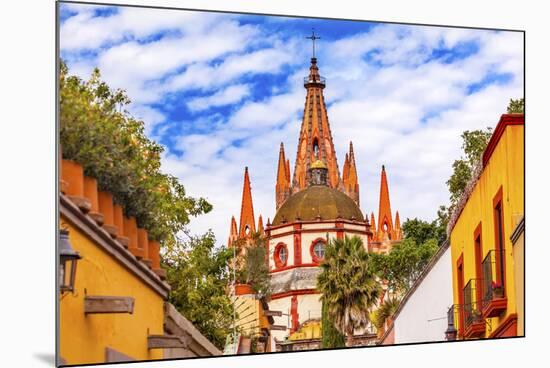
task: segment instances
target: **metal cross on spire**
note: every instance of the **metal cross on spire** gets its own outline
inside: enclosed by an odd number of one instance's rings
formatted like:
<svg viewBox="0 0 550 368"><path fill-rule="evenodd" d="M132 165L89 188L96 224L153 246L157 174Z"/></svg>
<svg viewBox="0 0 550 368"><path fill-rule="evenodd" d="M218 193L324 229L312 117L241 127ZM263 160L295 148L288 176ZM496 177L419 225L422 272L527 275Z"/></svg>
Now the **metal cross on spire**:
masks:
<svg viewBox="0 0 550 368"><path fill-rule="evenodd" d="M313 54L313 58L315 58L315 40L320 39L320 37L315 36L314 29L313 27L312 29L312 35L308 37L306 37L306 39L310 39L312 40Z"/></svg>

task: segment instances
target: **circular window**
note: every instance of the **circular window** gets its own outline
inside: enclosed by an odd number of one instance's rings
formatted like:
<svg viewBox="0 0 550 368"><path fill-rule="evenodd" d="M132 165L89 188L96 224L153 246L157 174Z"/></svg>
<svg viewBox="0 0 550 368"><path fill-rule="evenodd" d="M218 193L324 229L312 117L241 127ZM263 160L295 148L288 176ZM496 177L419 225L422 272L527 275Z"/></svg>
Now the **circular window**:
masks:
<svg viewBox="0 0 550 368"><path fill-rule="evenodd" d="M282 247L284 248L281 248L279 253L278 256L280 262L284 264L286 263L288 254L287 253L286 247Z"/></svg>
<svg viewBox="0 0 550 368"><path fill-rule="evenodd" d="M323 261L325 254L325 249L326 241L323 239L318 239L313 242L311 246L310 251L312 258L315 263L319 263Z"/></svg>
<svg viewBox="0 0 550 368"><path fill-rule="evenodd" d="M286 266L288 259L288 250L286 244L282 243L280 243L276 246L274 254L274 260L276 268L280 268Z"/></svg>

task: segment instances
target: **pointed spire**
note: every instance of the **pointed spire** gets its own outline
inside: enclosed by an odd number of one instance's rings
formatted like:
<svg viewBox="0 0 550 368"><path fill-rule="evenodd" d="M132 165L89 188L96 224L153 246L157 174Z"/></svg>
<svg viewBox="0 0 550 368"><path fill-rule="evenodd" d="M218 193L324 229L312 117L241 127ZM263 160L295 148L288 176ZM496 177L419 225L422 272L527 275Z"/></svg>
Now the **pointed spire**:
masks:
<svg viewBox="0 0 550 368"><path fill-rule="evenodd" d="M377 231L375 219L374 214L375 213L371 212L370 219L370 228L372 232L372 240L376 241L377 239Z"/></svg>
<svg viewBox="0 0 550 368"><path fill-rule="evenodd" d="M264 229L262 215L260 215L258 221L258 225L257 229L259 230L257 230L262 236L264 233Z"/></svg>
<svg viewBox="0 0 550 368"><path fill-rule="evenodd" d="M239 237L242 238L255 231L255 225L253 205L251 192L251 188L248 170L248 167L245 167L244 179L242 199L240 219L239 230Z"/></svg>
<svg viewBox="0 0 550 368"><path fill-rule="evenodd" d="M400 220L399 211L396 211L395 224L395 233L394 240L401 240L402 238L402 233Z"/></svg>
<svg viewBox="0 0 550 368"><path fill-rule="evenodd" d="M379 239L384 239L384 233L391 234L393 233L393 226L391 210L389 190L386 173L384 164L382 165L381 178L380 191L379 208L378 225L378 229Z"/></svg>
<svg viewBox="0 0 550 368"><path fill-rule="evenodd" d="M286 160L283 143L281 141L280 148L278 166L277 172L276 195L276 209L278 209L290 195L290 188L288 160Z"/></svg>
<svg viewBox="0 0 550 368"><path fill-rule="evenodd" d="M278 160L277 180L277 184L278 188L284 189L288 185L287 174L287 170L286 163L287 161L285 157L284 146L282 142L280 143L279 162Z"/></svg>
<svg viewBox="0 0 550 368"><path fill-rule="evenodd" d="M354 152L353 148L353 144L350 140L349 159L349 171L348 184L349 184L352 191L358 192L358 178L355 160Z"/></svg>
<svg viewBox="0 0 550 368"><path fill-rule="evenodd" d="M348 153L346 153L345 158L345 160L342 172L342 179L343 183L347 189L347 187L349 174L349 157Z"/></svg>
<svg viewBox="0 0 550 368"><path fill-rule="evenodd" d="M311 60L310 71L308 76L304 80L304 87L308 89L312 87L321 88L321 89L325 88L325 79L319 75L319 69L317 65L317 58L313 57Z"/></svg>
<svg viewBox="0 0 550 368"><path fill-rule="evenodd" d="M395 222L395 228L396 230L401 228L399 213L399 211L396 211Z"/></svg>
<svg viewBox="0 0 550 368"><path fill-rule="evenodd" d="M357 171L354 154L353 145L350 140L349 152L345 155L345 161L342 173L342 191L355 201L358 206L359 204L359 187Z"/></svg>
<svg viewBox="0 0 550 368"><path fill-rule="evenodd" d="M238 239L238 235L237 224L234 216L233 215L231 219L230 232L228 242L228 247L232 246L233 242Z"/></svg>
<svg viewBox="0 0 550 368"><path fill-rule="evenodd" d="M285 148L282 141L281 141L281 145L279 149L279 162L277 166L277 185L282 187L287 185L288 183L287 177L288 179L286 163L287 161L285 157Z"/></svg>
<svg viewBox="0 0 550 368"><path fill-rule="evenodd" d="M324 99L323 92L325 85L324 79L319 74L317 63L315 58L311 60L310 75L304 79L304 86L307 90L306 99L298 144L292 183L292 192L295 193L308 187L309 177L308 170L312 163L318 160L324 161L328 169L328 180L330 188L337 188L341 183L335 151Z"/></svg>

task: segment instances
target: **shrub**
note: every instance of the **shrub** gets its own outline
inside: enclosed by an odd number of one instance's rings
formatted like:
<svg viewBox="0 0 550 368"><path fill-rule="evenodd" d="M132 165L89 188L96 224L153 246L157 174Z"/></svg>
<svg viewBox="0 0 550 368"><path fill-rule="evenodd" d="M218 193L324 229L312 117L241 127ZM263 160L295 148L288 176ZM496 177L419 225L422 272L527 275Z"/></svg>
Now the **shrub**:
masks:
<svg viewBox="0 0 550 368"><path fill-rule="evenodd" d="M160 156L164 148L147 137L144 132L144 122L134 118L124 109L130 102L124 91L119 89L113 90L103 81L97 67L93 72L89 80L85 81L75 76L70 76L67 66L62 61L60 73L60 136L63 158L73 160L83 165L86 175L97 178L100 190L111 192L116 203L121 204L127 216L135 216L139 226L146 229L153 239L161 241L163 245L173 245L176 241L175 235L189 223L190 217L209 212L212 207L205 199L188 197L184 188L176 177L162 173Z"/></svg>

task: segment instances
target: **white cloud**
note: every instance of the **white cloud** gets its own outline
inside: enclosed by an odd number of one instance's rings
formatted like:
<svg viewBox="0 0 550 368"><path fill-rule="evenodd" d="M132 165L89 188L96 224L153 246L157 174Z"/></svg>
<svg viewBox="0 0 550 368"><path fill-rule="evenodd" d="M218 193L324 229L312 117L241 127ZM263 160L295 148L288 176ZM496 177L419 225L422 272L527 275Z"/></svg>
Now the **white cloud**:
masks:
<svg viewBox="0 0 550 368"><path fill-rule="evenodd" d="M166 120L166 116L161 112L157 109L149 107L151 106L131 104L129 111L134 117L143 121L145 126L145 133L150 136L152 135L153 127Z"/></svg>
<svg viewBox="0 0 550 368"><path fill-rule="evenodd" d="M257 50L250 52L232 54L225 58L223 62L217 65L212 66L205 63L195 63L191 65L183 72L174 76L165 82L161 88L165 91L183 90L190 89L211 89L230 82L244 75L252 75L260 73L275 73L279 71L282 66L293 61L292 54L295 48L295 43L283 45L276 43L270 48Z"/></svg>
<svg viewBox="0 0 550 368"><path fill-rule="evenodd" d="M262 214L265 222L274 216L274 192L279 143L283 142L293 168L305 96L301 78L306 75L309 55L301 37L292 37L284 42L278 34L257 40L266 33L261 26L242 26L235 17L166 11L136 11L98 19L86 13L69 18L62 27L62 46L73 58L72 69L83 73L98 64L110 85L126 88L136 105L132 111L148 121L148 132L158 123L157 133L180 124L194 124L193 133L173 138L181 156L169 151L163 155L163 169L179 177L190 195L206 197L215 207L211 213L192 220L191 230L198 233L213 228L219 244L226 243L231 215L239 215L244 166L249 166L256 216ZM354 142L360 185L362 211L377 214L381 164L385 164L388 174L393 210L399 209L402 220L418 217L431 221L435 216L438 205L448 202L448 194L445 182L451 173L451 162L460 156L460 135L464 130L479 129L495 125L510 99L521 97L523 80L523 36L518 33L388 25L378 25L369 32L329 42L324 37L318 48L320 72L328 78L325 92L331 128L341 169L350 139ZM202 97L176 102L204 115L194 121L172 121L148 105L153 102L162 103L168 93L199 89ZM271 94L260 99L253 95L253 76L262 73L280 73L283 67L290 67L290 73L283 85L270 87ZM480 50L466 58L453 61L432 59L432 49L462 45L475 41ZM481 81L490 73L510 73L513 77L504 85L492 85L468 95L468 86ZM228 116L208 115L207 107L241 103ZM95 59L83 58L75 51L102 46ZM143 43L138 40L166 30L176 31L160 39ZM370 65L368 59L379 63L382 67Z"/></svg>
<svg viewBox="0 0 550 368"><path fill-rule="evenodd" d="M196 98L187 102L187 105L191 111L198 111L207 109L212 107L223 106L239 102L250 94L250 86L244 84L230 86L209 96Z"/></svg>
<svg viewBox="0 0 550 368"><path fill-rule="evenodd" d="M182 10L178 11L159 9L150 9L126 7L118 7L118 12L112 15L99 17L94 16L94 11L98 9L104 9L113 7L101 7L79 4L63 4L62 6L79 13L67 19L63 24L60 30L61 47L69 51L95 49L110 43L120 42L126 39L137 39L146 37L152 34L170 30L176 30L185 34L199 33L219 21L224 16L214 13L202 13Z"/></svg>

